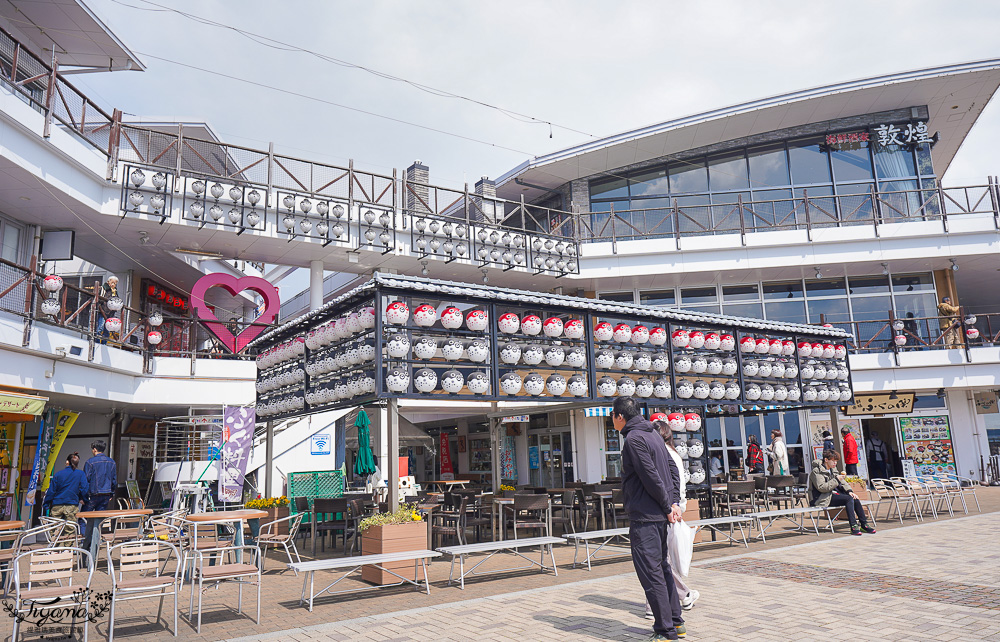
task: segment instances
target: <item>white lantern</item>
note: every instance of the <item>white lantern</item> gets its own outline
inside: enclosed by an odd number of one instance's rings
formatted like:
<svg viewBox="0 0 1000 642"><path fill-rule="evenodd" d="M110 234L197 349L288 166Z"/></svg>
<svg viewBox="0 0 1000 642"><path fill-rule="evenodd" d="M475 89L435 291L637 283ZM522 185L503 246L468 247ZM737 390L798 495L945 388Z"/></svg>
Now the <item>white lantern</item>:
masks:
<svg viewBox="0 0 1000 642"><path fill-rule="evenodd" d="M160 326L163 322L162 314L158 311L153 311L155 312L150 313L147 319L148 324L152 327L156 327Z"/></svg>
<svg viewBox="0 0 1000 642"><path fill-rule="evenodd" d="M114 296L107 300L106 304L109 310L117 312L122 309L124 305L124 301L120 297Z"/></svg>
<svg viewBox="0 0 1000 642"><path fill-rule="evenodd" d="M892 322L892 326L893 330L899 332L903 330L905 326L903 320L897 319Z"/></svg>
<svg viewBox="0 0 1000 642"><path fill-rule="evenodd" d="M160 332L156 331L152 331L147 334L147 342L151 345L158 345L162 340L162 336Z"/></svg>
<svg viewBox="0 0 1000 642"><path fill-rule="evenodd" d="M42 300L40 307L43 313L49 316L54 316L59 313L61 306L59 300L54 297Z"/></svg>

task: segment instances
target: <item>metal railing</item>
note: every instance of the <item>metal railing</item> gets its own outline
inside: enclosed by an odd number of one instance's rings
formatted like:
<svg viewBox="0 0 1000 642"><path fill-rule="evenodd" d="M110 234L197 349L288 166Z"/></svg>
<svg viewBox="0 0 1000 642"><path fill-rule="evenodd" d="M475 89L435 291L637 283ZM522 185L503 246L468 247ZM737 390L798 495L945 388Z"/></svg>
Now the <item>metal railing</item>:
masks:
<svg viewBox="0 0 1000 642"><path fill-rule="evenodd" d="M898 318L890 312L885 319L832 324L851 333L855 338L847 345L853 353L868 353L891 352L898 366L900 354L915 351L954 349L961 350L966 362L972 362L971 348L1000 345L1000 313L991 313L970 315L961 308L957 316L912 317Z"/></svg>
<svg viewBox="0 0 1000 642"><path fill-rule="evenodd" d="M21 266L0 258L0 311L23 318L22 346L29 346L32 326L37 323L55 326L74 332L88 341L87 361L94 361L96 345L102 343L118 349L143 354L143 372L151 372L152 357L170 356L190 359L192 376L197 359L226 359L249 360L250 354L231 354L209 330L207 323L199 319L161 314L162 324L153 328L149 323L149 314L126 305L113 314L122 321L119 333L102 333L98 325L104 315L100 309L107 301L100 295L102 282L98 279L92 286L81 288L67 282L55 296L59 302L59 309L54 315L47 314L41 304L52 295L41 286L44 275L37 271L37 260L33 256L28 267ZM232 321L225 324L236 335L248 326L260 326L267 330L275 324L248 323L241 321ZM161 334L161 342L156 345L149 344L149 333L155 330Z"/></svg>

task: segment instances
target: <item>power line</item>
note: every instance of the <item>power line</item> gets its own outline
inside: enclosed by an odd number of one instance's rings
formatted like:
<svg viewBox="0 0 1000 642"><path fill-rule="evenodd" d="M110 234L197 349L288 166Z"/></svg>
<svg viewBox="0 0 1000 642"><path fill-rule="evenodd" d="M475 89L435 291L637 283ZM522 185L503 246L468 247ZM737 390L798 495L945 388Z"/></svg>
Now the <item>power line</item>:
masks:
<svg viewBox="0 0 1000 642"><path fill-rule="evenodd" d="M530 152L494 143L488 141L409 121L346 105L295 91L277 87L256 81L200 67L147 53L137 52L141 55L164 62L259 87L310 100L332 106L409 126L500 149L530 156L536 156Z"/></svg>
<svg viewBox="0 0 1000 642"><path fill-rule="evenodd" d="M110 0L116 4L141 11L170 12L199 23L234 32L260 45L282 51L288 51L307 54L329 63L344 67L358 70L386 80L402 83L434 96L456 99L496 111L514 120L530 124L548 125L552 139L552 129L556 128L598 139L598 136L584 131L525 114L470 97L438 88L315 51L216 21L147 0L137 0L158 9L137 6L118 0Z"/></svg>

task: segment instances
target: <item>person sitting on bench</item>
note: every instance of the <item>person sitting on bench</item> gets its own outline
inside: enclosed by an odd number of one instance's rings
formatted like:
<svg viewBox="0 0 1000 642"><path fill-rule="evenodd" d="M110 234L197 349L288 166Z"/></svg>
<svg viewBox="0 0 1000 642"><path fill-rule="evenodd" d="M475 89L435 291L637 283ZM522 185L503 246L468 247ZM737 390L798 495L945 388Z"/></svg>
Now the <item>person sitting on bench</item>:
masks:
<svg viewBox="0 0 1000 642"><path fill-rule="evenodd" d="M823 452L822 460L813 462L813 469L809 479L811 505L819 507L845 507L850 524L852 535L860 536L863 532L872 534L877 533L875 529L869 526L864 508L857 496L844 481L844 476L834 472L841 457L835 450L828 449Z"/></svg>

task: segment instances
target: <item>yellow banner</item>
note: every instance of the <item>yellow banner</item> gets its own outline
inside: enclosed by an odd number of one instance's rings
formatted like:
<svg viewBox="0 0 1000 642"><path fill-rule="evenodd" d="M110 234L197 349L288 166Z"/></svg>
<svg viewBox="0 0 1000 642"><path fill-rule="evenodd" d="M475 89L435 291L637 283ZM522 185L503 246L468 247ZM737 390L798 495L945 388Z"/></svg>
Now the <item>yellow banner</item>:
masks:
<svg viewBox="0 0 1000 642"><path fill-rule="evenodd" d="M36 415L40 415L44 410L48 397L43 397L6 392L0 392L0 412L7 413Z"/></svg>
<svg viewBox="0 0 1000 642"><path fill-rule="evenodd" d="M79 413L65 410L59 413L56 420L53 433L53 439L47 466L40 485L41 490L47 490L54 466L59 457L59 452L66 437L79 415Z"/></svg>
<svg viewBox="0 0 1000 642"><path fill-rule="evenodd" d="M14 493L20 473L19 464L15 459L17 448L16 438L18 433L16 424L12 423L0 424L0 492L9 493Z"/></svg>

